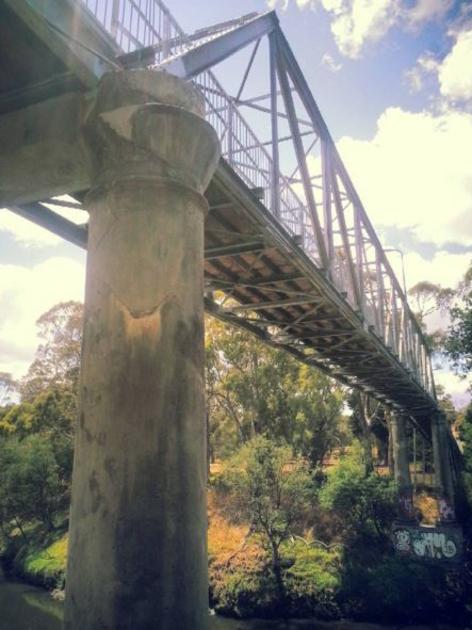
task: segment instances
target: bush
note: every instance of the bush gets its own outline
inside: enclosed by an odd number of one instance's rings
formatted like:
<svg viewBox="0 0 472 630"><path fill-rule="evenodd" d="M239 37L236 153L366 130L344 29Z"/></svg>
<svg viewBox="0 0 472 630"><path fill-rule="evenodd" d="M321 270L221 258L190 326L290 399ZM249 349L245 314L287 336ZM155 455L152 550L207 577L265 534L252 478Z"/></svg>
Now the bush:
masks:
<svg viewBox="0 0 472 630"><path fill-rule="evenodd" d="M64 588L68 538L66 533L62 537L48 545L28 548L15 559L15 567L17 572L25 577L31 582L38 584L47 588Z"/></svg>
<svg viewBox="0 0 472 630"><path fill-rule="evenodd" d="M437 622L448 622L465 624L467 615L464 605L461 581L457 579L456 573L443 567L410 562L392 555L374 558L368 556L362 563L362 558L358 556L345 562L342 586L338 595L338 600L344 614L358 620L372 620L391 623L430 623L433 619Z"/></svg>
<svg viewBox="0 0 472 630"><path fill-rule="evenodd" d="M281 549L282 576L285 594L283 611L281 611L278 585L271 565L261 547L257 545L257 537L253 537L247 550L234 556L228 563L213 560L210 564L210 601L218 613L240 617L274 617L284 615L295 617L315 616L326 620L340 617L340 611L336 601L336 593L340 585L341 576L339 559L340 551L320 549L299 541L285 543Z"/></svg>
<svg viewBox="0 0 472 630"><path fill-rule="evenodd" d="M284 573L284 579L290 614L296 617L313 616L323 619L334 619L340 617L340 610L336 600L336 595L341 583L340 549L326 550L312 544L307 544L302 541L296 541L291 544L286 544L283 549L283 558L288 559L291 565Z"/></svg>
<svg viewBox="0 0 472 630"><path fill-rule="evenodd" d="M328 472L326 482L319 492L319 498L320 506L343 520L345 527L344 536L350 545L354 545L361 540L367 538L380 538L385 542L389 535L391 524L395 517L397 504L397 493L395 483L388 478L380 476L374 473L367 475L363 459L361 445L355 441L348 454L342 457L338 465Z"/></svg>

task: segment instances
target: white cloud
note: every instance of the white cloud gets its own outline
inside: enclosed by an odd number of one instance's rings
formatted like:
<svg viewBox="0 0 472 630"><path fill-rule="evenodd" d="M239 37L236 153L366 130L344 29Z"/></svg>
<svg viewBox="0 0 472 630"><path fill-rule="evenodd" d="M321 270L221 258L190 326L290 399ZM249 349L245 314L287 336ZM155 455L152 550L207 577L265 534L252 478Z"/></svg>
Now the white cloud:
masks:
<svg viewBox="0 0 472 630"><path fill-rule="evenodd" d="M289 0L266 0L266 4L269 10L274 10L279 8L283 13L288 8L288 4Z"/></svg>
<svg viewBox="0 0 472 630"><path fill-rule="evenodd" d="M419 29L427 22L439 19L447 13L453 4L453 0L417 0L412 4L403 0L295 0L297 6L301 9L322 7L329 15L331 19L331 29L338 48L343 55L353 59L360 57L365 47L380 40L393 26L398 25L407 29ZM273 9L280 5L285 10L289 0L267 0L268 7Z"/></svg>
<svg viewBox="0 0 472 630"><path fill-rule="evenodd" d="M444 59L438 68L438 76L441 94L450 100L455 101L461 101L472 100L472 29L470 30L458 33L456 41L450 52Z"/></svg>
<svg viewBox="0 0 472 630"><path fill-rule="evenodd" d="M32 360L38 343L35 323L39 316L58 302L73 299L83 301L85 274L84 265L65 257L54 257L32 268L15 265L0 265L0 371L12 372L17 378L24 374Z"/></svg>
<svg viewBox="0 0 472 630"><path fill-rule="evenodd" d="M338 148L374 224L413 228L420 240L441 244L448 241L455 241L468 245L472 244L472 171L470 167L470 148L472 144L472 115L465 112L450 110L438 115L428 112L413 113L397 108L389 108L379 117L376 135L369 141L345 137L338 142Z"/></svg>
<svg viewBox="0 0 472 630"><path fill-rule="evenodd" d="M64 239L40 227L34 223L4 208L0 210L0 232L6 233L14 237L17 242L28 247L45 247L57 245Z"/></svg>
<svg viewBox="0 0 472 630"><path fill-rule="evenodd" d="M432 54L428 52L419 57L414 67L405 72L405 76L412 92L418 92L423 88L425 80L428 76L437 74L439 66L439 62Z"/></svg>
<svg viewBox="0 0 472 630"><path fill-rule="evenodd" d="M342 64L338 62L336 62L332 55L328 53L326 53L322 56L321 63L321 64L327 67L330 71L334 73L338 72L342 68Z"/></svg>
<svg viewBox="0 0 472 630"><path fill-rule="evenodd" d="M405 267L407 287L408 289L423 280L428 280L444 287L455 288L464 275L467 270L472 258L472 254L452 254L444 251L440 251L431 259L426 259L415 252L410 252L405 255Z"/></svg>
<svg viewBox="0 0 472 630"><path fill-rule="evenodd" d="M358 58L366 44L376 42L382 38L398 19L399 7L397 0L320 0L324 9L330 13L332 19L331 29L340 52L349 58Z"/></svg>
<svg viewBox="0 0 472 630"><path fill-rule="evenodd" d="M403 10L403 17L408 25L414 27L421 25L425 22L442 18L449 10L453 4L453 0L417 0L416 4L409 8Z"/></svg>
<svg viewBox="0 0 472 630"><path fill-rule="evenodd" d="M462 379L449 370L440 368L434 370L434 380L437 385L441 385L444 387L447 394L451 395L453 401L457 409L459 409L467 405L471 401L471 397L469 389L472 385L472 379L470 378Z"/></svg>

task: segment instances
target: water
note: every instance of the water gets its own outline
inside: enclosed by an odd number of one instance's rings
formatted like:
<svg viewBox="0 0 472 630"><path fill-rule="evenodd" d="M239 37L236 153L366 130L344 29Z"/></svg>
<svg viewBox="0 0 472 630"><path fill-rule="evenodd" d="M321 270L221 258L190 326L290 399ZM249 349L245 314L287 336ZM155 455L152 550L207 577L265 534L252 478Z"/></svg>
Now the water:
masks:
<svg viewBox="0 0 472 630"><path fill-rule="evenodd" d="M53 600L48 592L42 589L19 582L12 581L5 578L0 569L0 630L62 630L63 603ZM383 626L372 624L345 622L292 621L236 620L214 616L210 617L210 630L401 630L408 630L406 626ZM448 630L447 626L411 626L409 630Z"/></svg>
<svg viewBox="0 0 472 630"><path fill-rule="evenodd" d="M0 630L61 630L62 620L62 604L53 600L47 591L21 583L6 580L0 570Z"/></svg>

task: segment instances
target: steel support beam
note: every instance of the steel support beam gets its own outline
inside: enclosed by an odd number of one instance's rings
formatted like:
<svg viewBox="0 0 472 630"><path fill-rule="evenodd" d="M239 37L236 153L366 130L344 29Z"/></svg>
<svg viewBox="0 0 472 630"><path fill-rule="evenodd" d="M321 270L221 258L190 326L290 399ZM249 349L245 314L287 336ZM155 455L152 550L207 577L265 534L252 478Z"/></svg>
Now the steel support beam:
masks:
<svg viewBox="0 0 472 630"><path fill-rule="evenodd" d="M189 49L186 53L175 58L171 58L163 62L160 67L171 74L184 79L190 79L222 61L251 43L272 31L277 23L277 19L273 11L260 16L228 32L223 33L198 46Z"/></svg>

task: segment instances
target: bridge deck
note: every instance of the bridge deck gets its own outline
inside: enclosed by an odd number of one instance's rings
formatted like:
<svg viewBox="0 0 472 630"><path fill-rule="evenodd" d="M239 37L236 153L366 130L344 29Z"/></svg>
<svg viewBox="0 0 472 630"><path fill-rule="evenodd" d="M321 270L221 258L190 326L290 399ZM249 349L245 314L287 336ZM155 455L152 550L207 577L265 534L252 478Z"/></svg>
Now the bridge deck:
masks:
<svg viewBox="0 0 472 630"><path fill-rule="evenodd" d="M286 350L304 362L322 369L350 386L357 386L396 407L408 410L421 423L434 409L434 403L414 377L375 333L353 309L286 231L228 165L222 161L207 193L210 209L205 228L205 280L207 293L205 302L207 310L219 318L251 331L266 342ZM220 299L210 299L208 293L220 292Z"/></svg>

